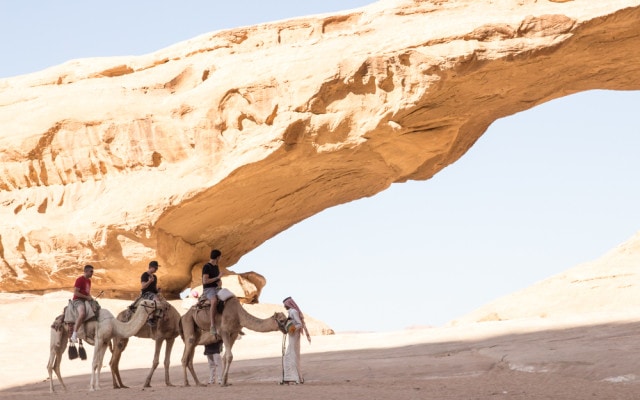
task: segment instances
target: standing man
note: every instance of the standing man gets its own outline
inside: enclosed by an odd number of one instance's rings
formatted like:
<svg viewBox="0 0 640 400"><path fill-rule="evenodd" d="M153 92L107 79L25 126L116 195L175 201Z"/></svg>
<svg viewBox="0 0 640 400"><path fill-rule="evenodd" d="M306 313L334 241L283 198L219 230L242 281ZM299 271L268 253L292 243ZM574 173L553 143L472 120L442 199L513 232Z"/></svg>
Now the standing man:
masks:
<svg viewBox="0 0 640 400"><path fill-rule="evenodd" d="M206 355L208 361L209 369L209 377L208 384L222 383L222 378L221 357L220 355L223 344L221 340L213 343L205 345L204 355Z"/></svg>
<svg viewBox="0 0 640 400"><path fill-rule="evenodd" d="M203 265L202 272L203 294L211 303L210 310L210 318L211 322L210 331L212 335L217 336L217 333L215 325L215 317L217 302L217 294L221 286L220 281L221 275L218 263L221 256L221 250L215 249L210 252L210 261Z"/></svg>
<svg viewBox="0 0 640 400"><path fill-rule="evenodd" d="M90 296L91 280L94 270L93 265L84 265L84 274L77 278L74 285L74 294L72 303L77 312L77 318L75 322L72 335L70 339L73 343L77 343L77 332L79 328L84 321L86 314L85 301L90 301L94 299Z"/></svg>
<svg viewBox="0 0 640 400"><path fill-rule="evenodd" d="M291 297L288 297L283 300L284 307L288 312L289 319L293 322L293 326L288 333L288 344L283 359L283 379L280 384L297 384L304 383L304 379L301 372L300 351L300 341L301 333L304 332L310 344L311 338L304 320L304 316L299 307Z"/></svg>

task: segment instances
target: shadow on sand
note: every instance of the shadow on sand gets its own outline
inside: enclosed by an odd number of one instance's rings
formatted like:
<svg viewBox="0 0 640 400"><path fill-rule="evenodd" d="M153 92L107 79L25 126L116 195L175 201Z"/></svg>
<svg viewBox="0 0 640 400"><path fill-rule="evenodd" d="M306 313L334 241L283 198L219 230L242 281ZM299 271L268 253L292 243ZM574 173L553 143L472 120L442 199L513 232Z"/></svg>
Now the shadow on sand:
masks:
<svg viewBox="0 0 640 400"><path fill-rule="evenodd" d="M170 371L173 387L165 387L162 365L157 369L150 388L141 388L148 370L142 368L122 371L122 376L129 389L113 389L107 363L101 375L102 390L90 394L90 398L115 400L126 399L188 398L192 400L209 399L212 395L224 393L225 400L254 398L267 399L280 399L294 391L297 398L302 400L340 398L350 398L366 400L382 398L414 399L496 399L496 395L507 395L511 398L525 399L550 398L567 399L592 398L638 399L640 394L640 323L607 324L525 333L504 334L479 340L426 343L402 347L302 354L306 384L285 388L277 384L281 377L281 358L271 358L234 361L229 374L230 387L183 387L182 366L172 366ZM50 399L49 382L43 381L0 391L0 399ZM56 391L67 400L86 399L90 375L64 377L69 391L64 392L56 380ZM197 363L196 370L201 379L208 375L206 363ZM33 366L43 368L43 376L47 376L45 366Z"/></svg>

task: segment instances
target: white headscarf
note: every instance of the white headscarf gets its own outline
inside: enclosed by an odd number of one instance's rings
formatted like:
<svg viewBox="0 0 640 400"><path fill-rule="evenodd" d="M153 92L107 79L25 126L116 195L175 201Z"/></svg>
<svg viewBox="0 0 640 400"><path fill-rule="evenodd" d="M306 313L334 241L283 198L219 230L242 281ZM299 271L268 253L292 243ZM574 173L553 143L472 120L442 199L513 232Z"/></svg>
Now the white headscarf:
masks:
<svg viewBox="0 0 640 400"><path fill-rule="evenodd" d="M304 320L304 316L298 305L296 303L291 297L287 297L287 298L283 300L283 304L287 307L292 308L298 311L302 325L303 330L306 335L307 338L309 343L311 343L311 338L305 322Z"/></svg>

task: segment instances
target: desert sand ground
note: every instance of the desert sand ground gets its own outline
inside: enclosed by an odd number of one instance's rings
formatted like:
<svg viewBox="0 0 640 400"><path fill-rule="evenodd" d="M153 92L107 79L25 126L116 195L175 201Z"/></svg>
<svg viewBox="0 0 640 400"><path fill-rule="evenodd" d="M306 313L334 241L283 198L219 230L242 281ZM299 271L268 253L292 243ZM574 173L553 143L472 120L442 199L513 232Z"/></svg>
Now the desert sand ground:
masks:
<svg viewBox="0 0 640 400"><path fill-rule="evenodd" d="M101 391L88 392L90 367L93 348L86 345L89 361L63 359L61 370L68 388L65 392L54 377L57 393L50 395L46 366L49 354L49 325L67 302L64 295L38 296L0 294L0 399L49 399L55 397L70 399L151 399L164 398L198 400L224 395L225 400L242 399L278 399L295 397L300 400L323 399L548 399L640 399L640 311L635 315L596 315L575 317L571 320L532 319L512 321L496 321L447 327L411 329L380 333L339 333L329 336L313 336L311 345L303 341L302 356L305 384L292 386L277 385L281 375L282 334L276 333L257 333L249 331L234 347L234 359L229 375L230 386L184 387L180 360L184 344L178 338L172 355L171 378L174 387L165 386L163 365L158 366L149 389L141 387L151 364L154 345L152 341L133 338L123 356L120 373L128 389L113 389L107 353L101 375ZM205 380L209 371L200 346L194 359L200 380ZM103 299L101 305L116 314L130 302Z"/></svg>

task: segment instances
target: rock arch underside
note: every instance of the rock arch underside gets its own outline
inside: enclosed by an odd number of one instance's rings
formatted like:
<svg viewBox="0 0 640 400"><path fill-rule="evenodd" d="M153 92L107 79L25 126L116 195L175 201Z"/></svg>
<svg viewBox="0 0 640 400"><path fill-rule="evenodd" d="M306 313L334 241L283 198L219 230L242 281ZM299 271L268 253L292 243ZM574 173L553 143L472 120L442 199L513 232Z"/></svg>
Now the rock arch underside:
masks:
<svg viewBox="0 0 640 400"><path fill-rule="evenodd" d="M140 290L131 270L143 271L151 258L165 266L159 273L165 293L175 294L198 280L201 266L213 246L224 250L225 286L234 286L247 303L257 301L268 271L240 272L229 270L242 256L280 232L324 209L379 193L395 182L427 180L465 154L492 122L556 98L591 89L640 90L640 2L630 0L580 1L516 0L381 1L359 9L213 32L146 55L74 60L36 73L0 80L0 291L45 291L71 288L84 263L96 266L95 284L112 291L108 295L125 297Z"/></svg>

